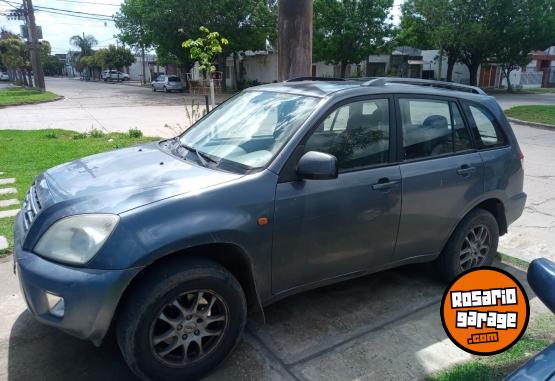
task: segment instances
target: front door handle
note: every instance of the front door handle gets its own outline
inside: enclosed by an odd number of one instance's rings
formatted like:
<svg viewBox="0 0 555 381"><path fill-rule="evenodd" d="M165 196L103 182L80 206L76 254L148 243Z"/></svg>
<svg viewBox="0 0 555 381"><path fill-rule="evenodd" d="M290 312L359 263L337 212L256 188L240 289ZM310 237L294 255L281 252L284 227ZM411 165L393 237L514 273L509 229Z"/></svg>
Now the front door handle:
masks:
<svg viewBox="0 0 555 381"><path fill-rule="evenodd" d="M387 178L382 178L376 184L372 185L372 190L385 191L391 189L391 188L399 183L399 180L390 180Z"/></svg>
<svg viewBox="0 0 555 381"><path fill-rule="evenodd" d="M463 176L468 176L473 173L476 172L476 167L472 167L468 165L464 164L466 165L461 166L460 169L457 170L457 174Z"/></svg>

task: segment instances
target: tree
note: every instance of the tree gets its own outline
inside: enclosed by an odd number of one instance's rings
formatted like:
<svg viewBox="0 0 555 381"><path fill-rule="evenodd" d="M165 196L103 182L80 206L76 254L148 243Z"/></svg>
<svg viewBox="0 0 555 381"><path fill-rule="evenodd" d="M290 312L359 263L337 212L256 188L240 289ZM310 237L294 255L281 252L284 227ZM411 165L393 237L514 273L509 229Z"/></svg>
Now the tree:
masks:
<svg viewBox="0 0 555 381"><path fill-rule="evenodd" d="M346 66L350 64L359 63L370 55L385 48L387 39L391 32L391 25L385 22L389 17L389 11L393 4L393 0L314 0L313 29L313 52L314 60L341 65L341 77L345 77Z"/></svg>
<svg viewBox="0 0 555 381"><path fill-rule="evenodd" d="M208 28L202 26L198 29L205 35L194 39L188 39L183 42L182 46L190 51L190 58L194 61L198 61L200 70L204 72L205 78L208 74L210 81L210 89L212 101L212 106L215 107L213 80L211 74L217 69L214 65L214 57L217 55L222 53L222 46L228 45L229 41L225 38L220 36L219 32L211 32Z"/></svg>
<svg viewBox="0 0 555 381"><path fill-rule="evenodd" d="M510 75L512 71L525 66L530 62L530 51L537 49L544 49L555 41L555 31L552 27L555 21L554 11L555 1L551 0L515 0L508 2L501 0L492 0L494 12L490 20L494 43L492 45L492 60L499 64L506 79L508 92L512 91L512 86L510 80Z"/></svg>
<svg viewBox="0 0 555 381"><path fill-rule="evenodd" d="M135 58L132 52L128 49L124 47L118 47L114 45L109 45L108 49L100 49L95 53L94 58L91 62L95 64L98 67L106 68L111 69L117 69L121 70L122 68L130 65L135 62Z"/></svg>
<svg viewBox="0 0 555 381"><path fill-rule="evenodd" d="M8 38L0 40L0 51L3 65L8 68L11 78L16 80L17 82L25 85L29 85L29 78L30 58L29 51L24 42L18 37L9 36Z"/></svg>
<svg viewBox="0 0 555 381"><path fill-rule="evenodd" d="M43 70L45 74L45 75L50 76L62 75L62 72L64 65L57 57L52 55L49 55L41 59L41 61L43 66Z"/></svg>
<svg viewBox="0 0 555 381"><path fill-rule="evenodd" d="M94 54L93 47L99 43L94 36L90 35L82 35L84 36L79 35L75 35L70 38L70 43L76 47L78 47L80 50L81 57Z"/></svg>
<svg viewBox="0 0 555 381"><path fill-rule="evenodd" d="M183 40L188 36L196 35L200 27L204 26L212 30L217 30L230 39L231 43L224 47L218 58L221 66L225 65L225 58L229 53L244 50L265 49L267 40L271 41L275 40L277 19L276 12L276 6L277 0L246 0L242 1L228 0L214 0L210 1L200 0L125 0L116 16L116 24L124 41L129 44L136 45L141 43L150 44L155 48L159 64L166 64L173 63L186 71L190 70L193 64L186 49L182 47Z"/></svg>

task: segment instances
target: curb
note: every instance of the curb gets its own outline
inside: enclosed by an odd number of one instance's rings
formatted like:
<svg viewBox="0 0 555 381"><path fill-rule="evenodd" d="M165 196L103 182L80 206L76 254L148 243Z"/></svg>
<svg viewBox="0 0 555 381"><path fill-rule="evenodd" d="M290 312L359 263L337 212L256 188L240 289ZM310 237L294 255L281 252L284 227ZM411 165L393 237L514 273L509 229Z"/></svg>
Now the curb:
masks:
<svg viewBox="0 0 555 381"><path fill-rule="evenodd" d="M49 100L40 101L36 101L18 104L6 105L0 105L0 109L15 107L30 105L31 105L54 102L65 99L65 96L58 96L57 98Z"/></svg>
<svg viewBox="0 0 555 381"><path fill-rule="evenodd" d="M535 122L525 121L509 117L507 117L507 120L512 123L524 125L537 128L549 130L555 130L555 125L546 124Z"/></svg>

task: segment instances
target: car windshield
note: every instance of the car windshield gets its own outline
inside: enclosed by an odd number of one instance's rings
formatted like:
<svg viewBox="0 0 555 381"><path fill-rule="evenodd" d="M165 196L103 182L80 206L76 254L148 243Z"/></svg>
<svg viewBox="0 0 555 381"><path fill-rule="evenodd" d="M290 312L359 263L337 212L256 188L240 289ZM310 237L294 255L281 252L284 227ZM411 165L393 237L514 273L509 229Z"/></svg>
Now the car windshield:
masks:
<svg viewBox="0 0 555 381"><path fill-rule="evenodd" d="M238 95L221 105L183 134L180 139L182 145L189 147L197 152L211 157L216 161L224 160L236 163L248 168L260 168L266 166L292 135L308 117L320 99L304 96L263 91L247 91Z"/></svg>
<svg viewBox="0 0 555 381"><path fill-rule="evenodd" d="M170 82L179 82L180 80L180 78L178 77L169 77L168 80Z"/></svg>

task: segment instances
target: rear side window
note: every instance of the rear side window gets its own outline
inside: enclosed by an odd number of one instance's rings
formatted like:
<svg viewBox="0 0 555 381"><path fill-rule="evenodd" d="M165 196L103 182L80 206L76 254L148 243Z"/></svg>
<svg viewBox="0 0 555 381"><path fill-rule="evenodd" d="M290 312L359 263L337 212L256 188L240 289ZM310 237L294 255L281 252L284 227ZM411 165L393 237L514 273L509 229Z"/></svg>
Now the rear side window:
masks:
<svg viewBox="0 0 555 381"><path fill-rule="evenodd" d="M180 82L180 78L178 77L172 76L174 77L169 77L168 80L170 82Z"/></svg>
<svg viewBox="0 0 555 381"><path fill-rule="evenodd" d="M486 148L504 145L506 144L506 140L497 121L489 111L469 104L469 109L475 124L476 129L476 133L475 133L478 144L481 148Z"/></svg>
<svg viewBox="0 0 555 381"><path fill-rule="evenodd" d="M426 99L400 99L399 103L401 115L403 134L403 146L404 160L410 160L438 156L471 149L472 145L469 131L465 125L458 106L454 103L446 100Z"/></svg>

